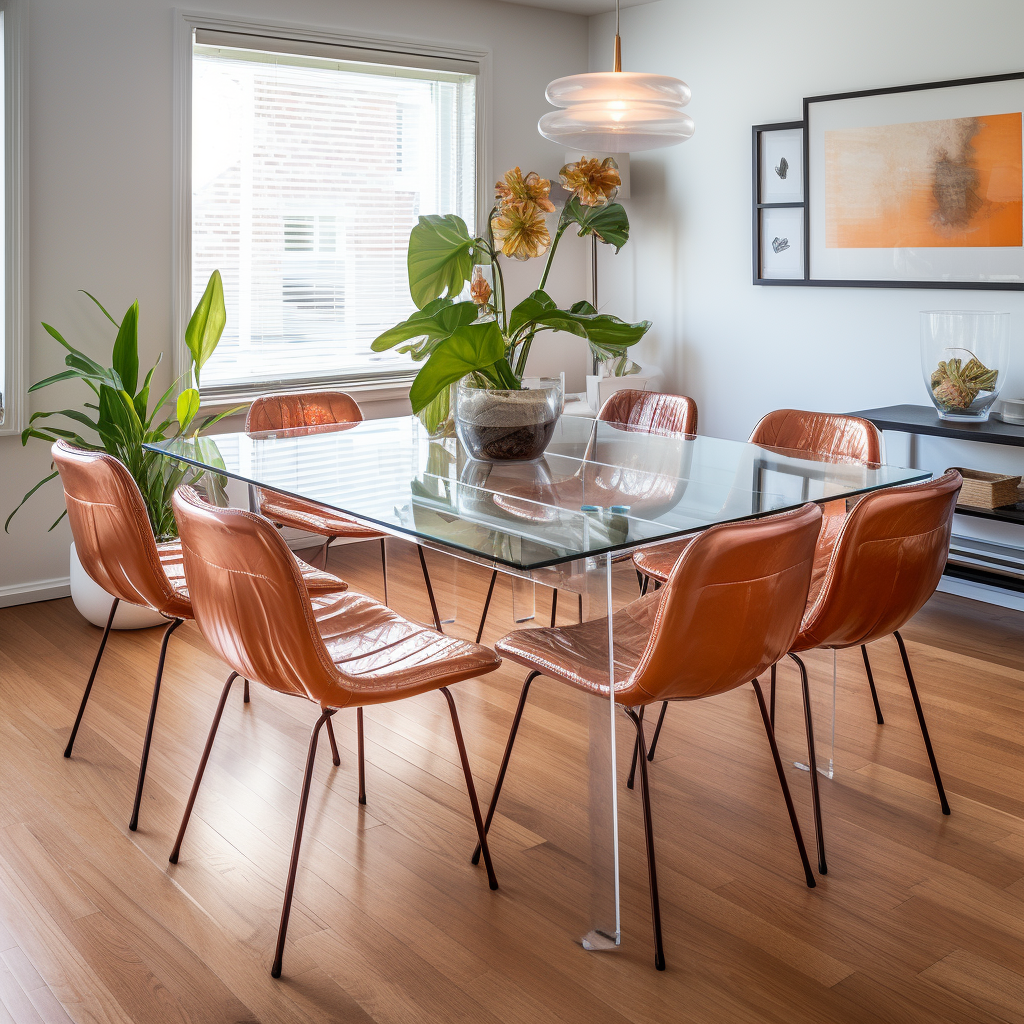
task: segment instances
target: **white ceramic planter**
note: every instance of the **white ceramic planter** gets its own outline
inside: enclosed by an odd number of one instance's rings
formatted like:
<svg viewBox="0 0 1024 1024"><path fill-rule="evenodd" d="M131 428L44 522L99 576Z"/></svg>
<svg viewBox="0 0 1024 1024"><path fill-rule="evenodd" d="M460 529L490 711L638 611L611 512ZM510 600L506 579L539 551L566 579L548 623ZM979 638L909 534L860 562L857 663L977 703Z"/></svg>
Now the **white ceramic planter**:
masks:
<svg viewBox="0 0 1024 1024"><path fill-rule="evenodd" d="M70 581L71 597L76 608L85 619L96 626L105 627L113 598L88 575L80 562L74 542L70 548ZM112 628L126 630L147 628L167 623L167 618L150 608L121 601L114 618Z"/></svg>

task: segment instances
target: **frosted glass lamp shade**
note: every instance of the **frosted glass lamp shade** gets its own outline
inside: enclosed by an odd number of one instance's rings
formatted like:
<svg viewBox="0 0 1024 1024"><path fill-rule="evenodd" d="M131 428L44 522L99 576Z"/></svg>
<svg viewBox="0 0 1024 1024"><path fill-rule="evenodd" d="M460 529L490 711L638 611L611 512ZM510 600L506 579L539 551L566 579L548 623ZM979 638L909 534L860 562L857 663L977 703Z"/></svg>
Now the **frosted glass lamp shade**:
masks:
<svg viewBox="0 0 1024 1024"><path fill-rule="evenodd" d="M690 100L690 89L683 81L667 76L627 72L606 72L569 76L550 82L545 95L549 102L565 109L549 112L541 117L537 127L542 136L569 148L617 153L636 152L679 144L693 135L694 122L682 109Z"/></svg>

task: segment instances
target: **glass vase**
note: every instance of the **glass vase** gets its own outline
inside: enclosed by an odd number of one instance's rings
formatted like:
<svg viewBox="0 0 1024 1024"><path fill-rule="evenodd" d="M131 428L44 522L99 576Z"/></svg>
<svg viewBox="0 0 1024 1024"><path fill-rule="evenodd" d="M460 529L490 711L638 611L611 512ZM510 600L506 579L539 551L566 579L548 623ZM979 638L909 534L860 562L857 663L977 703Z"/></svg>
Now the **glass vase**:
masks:
<svg viewBox="0 0 1024 1024"><path fill-rule="evenodd" d="M920 345L922 370L927 391L941 419L962 422L983 422L988 419L991 409L1005 380L1009 356L1010 314L1002 312L934 310L920 313Z"/></svg>
<svg viewBox="0 0 1024 1024"><path fill-rule="evenodd" d="M561 378L524 378L522 390L497 390L477 387L468 377L459 382L455 418L456 428L459 439L472 458L480 461L503 462L522 462L541 458L552 437L563 408L564 398Z"/></svg>

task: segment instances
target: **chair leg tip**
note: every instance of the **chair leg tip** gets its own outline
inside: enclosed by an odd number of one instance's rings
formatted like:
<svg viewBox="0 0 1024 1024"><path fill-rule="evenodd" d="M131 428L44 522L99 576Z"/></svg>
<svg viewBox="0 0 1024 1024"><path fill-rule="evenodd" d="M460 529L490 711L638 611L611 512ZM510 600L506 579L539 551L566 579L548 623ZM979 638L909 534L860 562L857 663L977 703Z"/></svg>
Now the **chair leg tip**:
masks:
<svg viewBox="0 0 1024 1024"><path fill-rule="evenodd" d="M809 873L806 877L806 883L808 888L816 888L816 881L813 874Z"/></svg>
<svg viewBox="0 0 1024 1024"><path fill-rule="evenodd" d="M134 819L129 823L128 827L131 832L136 832L138 827L138 823L136 819Z"/></svg>
<svg viewBox="0 0 1024 1024"><path fill-rule="evenodd" d="M490 879L489 882L489 887L491 891L497 891L499 887L496 879Z"/></svg>
<svg viewBox="0 0 1024 1024"><path fill-rule="evenodd" d="M363 795L358 798L358 802L360 806L361 805L365 806L367 801L365 795Z"/></svg>
<svg viewBox="0 0 1024 1024"><path fill-rule="evenodd" d="M272 968L271 972L271 976L275 979L279 979L281 976L281 965L275 964Z"/></svg>
<svg viewBox="0 0 1024 1024"><path fill-rule="evenodd" d="M942 807L942 813L947 816L951 815L951 811L948 804Z"/></svg>
<svg viewBox="0 0 1024 1024"><path fill-rule="evenodd" d="M174 852L170 855L169 860L169 864L178 864L178 852Z"/></svg>
<svg viewBox="0 0 1024 1024"><path fill-rule="evenodd" d="M655 964L656 970L661 971L665 971L666 967L666 962L663 954L657 954L655 960Z"/></svg>
<svg viewBox="0 0 1024 1024"><path fill-rule="evenodd" d="M819 861L818 869L819 875L827 875L828 872L827 865L824 861Z"/></svg>
<svg viewBox="0 0 1024 1024"><path fill-rule="evenodd" d="M471 863L475 866L479 864L480 860L480 854L479 850L474 853L471 859Z"/></svg>

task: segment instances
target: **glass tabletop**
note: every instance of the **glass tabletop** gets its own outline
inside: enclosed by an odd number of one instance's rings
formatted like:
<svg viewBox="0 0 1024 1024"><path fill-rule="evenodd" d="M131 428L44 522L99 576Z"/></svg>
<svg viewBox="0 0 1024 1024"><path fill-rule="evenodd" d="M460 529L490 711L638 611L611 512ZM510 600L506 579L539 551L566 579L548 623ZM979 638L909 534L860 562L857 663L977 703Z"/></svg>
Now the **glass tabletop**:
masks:
<svg viewBox="0 0 1024 1024"><path fill-rule="evenodd" d="M252 485L314 501L393 534L402 534L519 571L529 571L595 555L618 552L699 531L711 525L775 513L807 502L846 498L883 487L928 478L926 471L850 462L822 461L799 452L704 436L663 435L579 417L562 416L544 458L532 463L485 463L473 461L455 439L432 440L415 417L366 420L358 423L256 433L233 433L148 444L144 447Z"/></svg>

